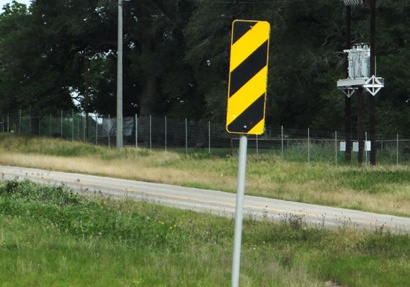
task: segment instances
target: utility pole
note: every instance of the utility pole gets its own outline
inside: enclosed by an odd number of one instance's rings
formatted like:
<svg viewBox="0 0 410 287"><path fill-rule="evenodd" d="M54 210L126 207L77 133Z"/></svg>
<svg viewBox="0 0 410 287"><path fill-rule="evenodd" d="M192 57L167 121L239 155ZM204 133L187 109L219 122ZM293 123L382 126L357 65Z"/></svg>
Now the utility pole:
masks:
<svg viewBox="0 0 410 287"><path fill-rule="evenodd" d="M347 77L345 81L338 81L338 88L342 89L345 95L345 135L346 146L345 153L345 162L351 162L352 144L352 128L351 109L352 103L351 97L353 93L357 90L359 85L355 81L355 77L353 71L349 71L349 58L346 62ZM352 6L356 6L361 4L364 2L361 0L343 0L345 7L346 19L345 17L346 25L346 31L345 48L344 52L351 52L351 22ZM363 95L359 88L359 93L358 97L360 103L360 99ZM362 119L359 111L359 121ZM357 128L360 129L360 127Z"/></svg>
<svg viewBox="0 0 410 287"><path fill-rule="evenodd" d="M345 161L351 163L352 142L351 144L352 131L351 108L351 97L346 95L345 98L345 138L346 144L345 157ZM351 46L351 5L347 5L345 10L346 14L346 37L345 48L350 50ZM348 60L346 60L346 64L347 78L348 76Z"/></svg>
<svg viewBox="0 0 410 287"><path fill-rule="evenodd" d="M123 0L118 0L118 34L117 57L117 109L116 130L116 148L123 148Z"/></svg>
<svg viewBox="0 0 410 287"><path fill-rule="evenodd" d="M364 104L364 93L363 88L359 88L358 91L358 107L357 130L358 150L358 165L362 165L363 161L364 149L364 135L363 124Z"/></svg>
<svg viewBox="0 0 410 287"><path fill-rule="evenodd" d="M369 105L370 107L369 123L370 139L371 144L370 159L370 165L376 165L377 148L376 145L376 99L375 95L370 95ZM376 0L370 0L371 13L370 34L370 76L376 76Z"/></svg>

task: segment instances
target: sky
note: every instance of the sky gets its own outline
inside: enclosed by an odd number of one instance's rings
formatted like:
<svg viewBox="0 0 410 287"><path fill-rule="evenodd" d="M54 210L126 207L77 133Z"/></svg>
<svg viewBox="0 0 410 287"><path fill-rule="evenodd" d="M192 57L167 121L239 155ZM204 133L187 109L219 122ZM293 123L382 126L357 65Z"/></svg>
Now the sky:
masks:
<svg viewBox="0 0 410 287"><path fill-rule="evenodd" d="M5 4L10 3L13 1L11 0L0 0L0 10L1 10L0 12L4 11L2 9L2 8ZM28 5L29 5L31 1L29 0L16 0L17 2L22 3Z"/></svg>

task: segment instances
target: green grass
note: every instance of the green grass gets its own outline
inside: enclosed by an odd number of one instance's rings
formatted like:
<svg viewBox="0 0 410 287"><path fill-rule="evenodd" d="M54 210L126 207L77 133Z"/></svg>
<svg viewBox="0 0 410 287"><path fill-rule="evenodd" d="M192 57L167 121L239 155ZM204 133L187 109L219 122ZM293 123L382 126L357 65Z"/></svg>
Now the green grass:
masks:
<svg viewBox="0 0 410 287"><path fill-rule="evenodd" d="M406 170L390 170L387 169L383 170L372 170L364 172L360 170L348 170L342 173L342 176L349 179L349 181L345 180L343 186L346 187L351 188L357 191L362 191L370 193L380 193L389 192L386 190L386 186L393 185L409 185L410 181L409 172Z"/></svg>
<svg viewBox="0 0 410 287"><path fill-rule="evenodd" d="M30 182L7 181L0 186L0 286L216 286L230 286L233 234L234 220L186 210L178 210L146 203L107 198L83 197L63 187L40 186ZM243 231L240 286L328 286L325 282L332 282L338 286L410 286L410 235L394 235L379 229L371 232L342 228L332 230L314 229L306 226L301 217L287 216L280 222L261 222L250 219L244 221Z"/></svg>

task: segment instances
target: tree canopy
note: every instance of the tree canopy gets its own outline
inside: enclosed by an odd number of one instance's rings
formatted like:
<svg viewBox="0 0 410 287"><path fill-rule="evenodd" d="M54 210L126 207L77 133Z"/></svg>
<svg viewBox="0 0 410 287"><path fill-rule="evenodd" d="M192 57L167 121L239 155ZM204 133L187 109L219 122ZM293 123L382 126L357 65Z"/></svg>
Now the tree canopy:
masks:
<svg viewBox="0 0 410 287"><path fill-rule="evenodd" d="M291 128L309 128L326 131L343 130L344 96L336 87L337 79L346 78L344 64L345 56L342 52L345 47L345 8L343 1L315 0L276 0L272 1L254 0L161 0L139 1L123 1L124 22L124 115L163 115L200 120L225 121L231 26L234 19L268 20L271 25L267 102L267 125L273 127L284 125ZM33 0L29 7L14 1L4 6L0 15L0 113L9 113L29 108L40 116L63 109L75 109L107 115L115 115L116 105L117 16L118 0ZM385 78L385 87L377 96L378 133L399 133L410 136L410 82L406 80L410 72L406 65L410 59L409 45L410 29L410 2L405 0L377 0L377 75ZM369 0L365 0L363 5L352 7L352 43L369 43L370 17ZM356 103L353 95L353 117L355 117Z"/></svg>

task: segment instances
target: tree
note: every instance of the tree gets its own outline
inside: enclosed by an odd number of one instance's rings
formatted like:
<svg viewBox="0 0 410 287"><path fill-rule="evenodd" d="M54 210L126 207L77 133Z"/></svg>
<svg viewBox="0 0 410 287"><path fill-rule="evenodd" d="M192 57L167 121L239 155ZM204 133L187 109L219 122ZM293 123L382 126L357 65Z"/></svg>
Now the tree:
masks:
<svg viewBox="0 0 410 287"><path fill-rule="evenodd" d="M166 0L138 1L124 1L124 116L168 115L175 117L225 122L226 110L231 28L233 19L252 19L269 21L271 25L266 124L272 127L284 126L300 129L310 128L333 131L343 129L343 94L336 89L336 81L345 77L344 64L344 5L324 0L300 1L233 1ZM24 5L14 2L6 6L0 18L0 112L30 108L39 116L59 110L74 108L73 97L84 112L97 112L104 115L115 114L116 98L117 24L118 1L108 0L34 0L29 10ZM378 74L386 78L386 86L377 96L380 132L386 133L390 130L408 134L409 73L406 65L410 56L408 50L410 2L403 0L378 0L377 43ZM365 0L365 5L354 7L352 23L352 43L369 42L369 8ZM353 113L356 108L356 97L352 95Z"/></svg>
<svg viewBox="0 0 410 287"><path fill-rule="evenodd" d="M187 50L185 56L185 60L192 68L195 77L192 83L199 96L204 98L205 104L205 117L214 121L225 122L227 95L230 41L232 21L236 19L254 17L258 18L257 14L263 11L261 4L257 1L227 1L223 2L215 1L197 1L197 6L191 19L185 30L187 41ZM258 17L263 20L268 18Z"/></svg>
<svg viewBox="0 0 410 287"><path fill-rule="evenodd" d="M24 41L26 34L21 32L21 29L27 25L28 21L28 11L26 5L20 4L14 1L10 4L6 4L3 8L3 11L0 15L0 88L0 111L13 112L18 109L18 104L17 97L14 95L19 91L15 91L20 87L21 76L24 72L22 60L18 57L18 53L13 55L20 45L18 41Z"/></svg>
<svg viewBox="0 0 410 287"><path fill-rule="evenodd" d="M314 5L310 2L288 1L269 3L257 1L231 1L223 2L199 1L198 6L186 30L188 42L188 48L185 58L193 68L199 91L204 94L208 117L224 122L229 59L229 48L231 24L234 19L250 19L265 20L271 22L271 37L269 61L269 72L267 108L267 125L286 125L298 128L304 128L309 126L318 114L322 105L321 97L322 93L327 94L334 89L336 80L334 72L328 72L333 67L341 67L342 59L335 54L335 49L341 50L342 45L340 41L341 35L342 16L334 5L324 1L317 0ZM331 82L325 83L319 79L326 78Z"/></svg>
<svg viewBox="0 0 410 287"><path fill-rule="evenodd" d="M385 87L376 95L378 106L378 132L383 135L391 133L399 133L405 136L410 136L409 128L410 122L410 95L410 84L408 80L410 76L410 72L406 64L410 58L409 45L408 40L410 35L410 31L409 27L410 23L409 17L410 9L410 3L407 1L397 1L387 0L380 3L377 13L377 27L376 31L377 35L377 74L385 78L386 82Z"/></svg>
<svg viewBox="0 0 410 287"><path fill-rule="evenodd" d="M192 1L186 0L167 1L163 0L153 1L134 1L125 6L125 39L128 44L125 53L126 58L130 65L130 70L126 76L127 82L131 83L134 89L130 91L136 99L139 115L146 116L153 114L175 113L174 107L183 102L187 102L191 95L189 67L185 65L183 61L185 41L183 31L191 12Z"/></svg>

